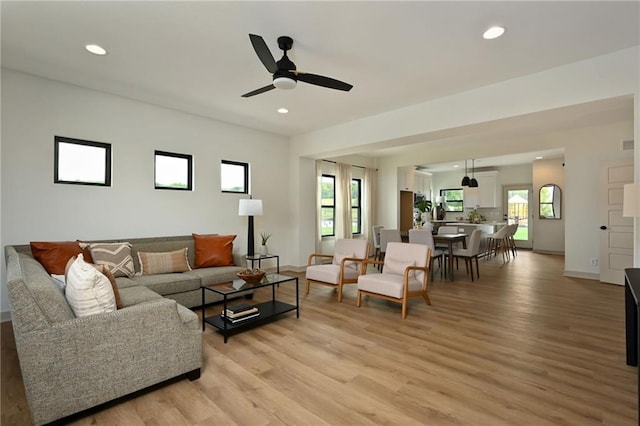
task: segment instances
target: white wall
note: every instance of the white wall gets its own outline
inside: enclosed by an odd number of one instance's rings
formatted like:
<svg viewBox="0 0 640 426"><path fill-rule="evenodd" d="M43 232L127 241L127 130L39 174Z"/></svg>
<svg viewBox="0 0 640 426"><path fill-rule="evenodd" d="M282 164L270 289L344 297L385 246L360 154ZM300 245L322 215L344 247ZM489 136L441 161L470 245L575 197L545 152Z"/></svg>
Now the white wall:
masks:
<svg viewBox="0 0 640 426"><path fill-rule="evenodd" d="M533 250L537 252L558 253L565 253L565 210L564 212L565 199L564 158L560 160L543 160L535 161L533 165L533 196L530 213L532 217L530 219L533 225ZM561 215L560 219L540 219L539 208L539 192L541 187L548 184L555 184L561 189Z"/></svg>
<svg viewBox="0 0 640 426"><path fill-rule="evenodd" d="M290 244L292 236L289 184L288 142L286 138L90 90L2 69L1 245L24 244L34 240L65 240L178 235L195 233L226 233L239 235L234 243L236 252L246 253L247 219L237 215L238 199L246 196L220 193L220 160L225 159L250 163L253 197L263 199L265 216L255 218L256 235L263 231L271 232L270 250L281 255L281 264L288 264L295 249ZM53 159L54 135L111 143L113 156L113 182L111 188L53 184ZM194 155L194 192L153 190L153 155L155 149ZM8 312L5 265L3 261L0 309Z"/></svg>

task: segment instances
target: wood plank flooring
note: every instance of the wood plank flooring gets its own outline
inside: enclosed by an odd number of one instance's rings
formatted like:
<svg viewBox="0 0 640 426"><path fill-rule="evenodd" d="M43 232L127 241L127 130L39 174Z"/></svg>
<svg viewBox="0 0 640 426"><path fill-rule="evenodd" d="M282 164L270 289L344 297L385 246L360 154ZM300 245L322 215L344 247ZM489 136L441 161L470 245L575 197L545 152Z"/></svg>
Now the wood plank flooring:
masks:
<svg viewBox="0 0 640 426"><path fill-rule="evenodd" d="M504 265L500 258L480 262L480 279L472 283L461 265L454 282L437 279L430 286L431 307L417 297L411 301L407 320L400 320L400 304L364 297L362 308L355 308L355 285L346 287L343 303L337 303L334 289L312 285L311 294L304 296L304 278L300 279L301 315L297 320L293 312L275 322L230 337L228 344L208 326L204 334L204 368L199 381L181 380L74 421L73 425L358 425L363 424L434 425L637 425L637 369L625 365L624 288L592 281L562 277L564 258L521 251L517 258ZM2 323L1 391L2 425L30 424L10 323ZM277 289L280 298L294 300L293 286L284 284ZM269 291L255 295L257 301L270 297ZM208 312L215 313L221 309L213 306Z"/></svg>

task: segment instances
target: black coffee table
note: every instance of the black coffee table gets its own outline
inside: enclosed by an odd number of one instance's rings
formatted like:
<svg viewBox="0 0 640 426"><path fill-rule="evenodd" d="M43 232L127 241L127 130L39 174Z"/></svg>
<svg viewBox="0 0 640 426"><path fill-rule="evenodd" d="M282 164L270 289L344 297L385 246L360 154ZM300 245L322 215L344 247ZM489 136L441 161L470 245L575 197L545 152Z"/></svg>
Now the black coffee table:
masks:
<svg viewBox="0 0 640 426"><path fill-rule="evenodd" d="M295 310L296 312L296 317L299 318L299 285L298 278L290 276L275 273L266 275L259 283L254 284L250 284L241 279L237 279L228 282L206 285L201 286L202 294L202 316L203 320L202 329L204 332L206 323L210 324L224 334L224 342L226 343L229 335L233 332L252 327L270 321L283 314ZM221 312L226 312L229 299L255 289L271 287L272 291L272 298L270 301L254 304L260 314L256 317L252 318L236 323L232 323L221 316ZM205 291L211 291L223 296L223 304L222 311L216 315L205 317ZM295 305L276 300L276 285L282 284L295 281L296 292Z"/></svg>

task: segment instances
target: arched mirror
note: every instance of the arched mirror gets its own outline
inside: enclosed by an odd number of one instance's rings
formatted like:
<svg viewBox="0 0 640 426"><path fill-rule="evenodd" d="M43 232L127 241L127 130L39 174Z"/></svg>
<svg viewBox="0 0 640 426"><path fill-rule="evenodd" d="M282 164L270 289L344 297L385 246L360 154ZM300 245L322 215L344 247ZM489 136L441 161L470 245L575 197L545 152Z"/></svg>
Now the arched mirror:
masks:
<svg viewBox="0 0 640 426"><path fill-rule="evenodd" d="M560 187L554 184L546 184L541 187L539 193L539 211L540 219L561 219L561 191Z"/></svg>

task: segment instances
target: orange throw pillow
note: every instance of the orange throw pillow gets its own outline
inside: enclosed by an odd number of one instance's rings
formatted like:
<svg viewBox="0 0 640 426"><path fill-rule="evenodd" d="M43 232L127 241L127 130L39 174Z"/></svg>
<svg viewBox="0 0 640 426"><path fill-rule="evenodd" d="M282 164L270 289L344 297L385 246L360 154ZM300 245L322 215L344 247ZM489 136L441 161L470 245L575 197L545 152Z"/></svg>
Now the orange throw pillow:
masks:
<svg viewBox="0 0 640 426"><path fill-rule="evenodd" d="M234 266L232 253L233 247L233 242L237 235L201 235L193 233L195 252L195 268L219 266Z"/></svg>
<svg viewBox="0 0 640 426"><path fill-rule="evenodd" d="M78 254L82 253L86 262L93 263L90 252L81 248L78 241L67 241L65 242L30 242L32 254L35 259L42 264L49 274L64 275L66 264L70 258L74 257Z"/></svg>

